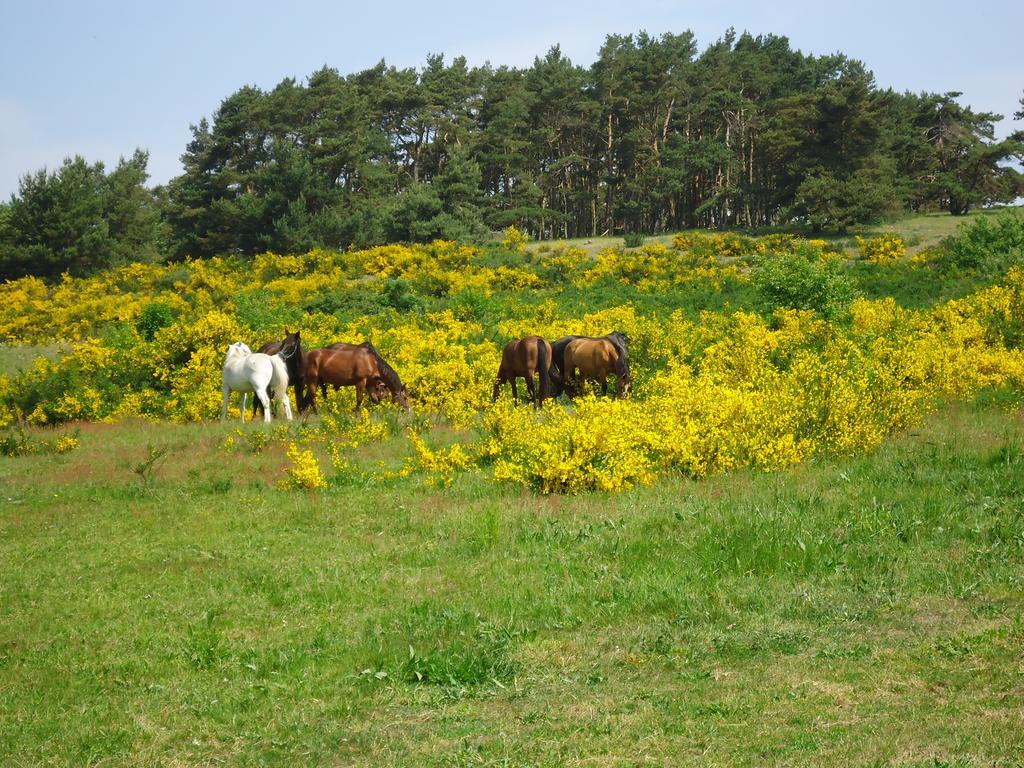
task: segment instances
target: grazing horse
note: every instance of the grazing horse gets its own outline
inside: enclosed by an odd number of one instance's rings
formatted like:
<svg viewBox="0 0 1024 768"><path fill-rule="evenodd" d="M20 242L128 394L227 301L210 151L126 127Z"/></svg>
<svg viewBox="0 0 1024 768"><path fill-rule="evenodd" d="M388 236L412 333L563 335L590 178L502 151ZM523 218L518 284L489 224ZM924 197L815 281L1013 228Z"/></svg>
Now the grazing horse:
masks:
<svg viewBox="0 0 1024 768"><path fill-rule="evenodd" d="M552 355L550 343L538 336L529 336L524 338L509 341L504 348L493 391L493 400L497 400L502 385L507 382L511 384L513 399L517 401L516 378L522 376L525 380L527 389L535 407L539 407L542 401L550 395L550 381L560 382L561 378L552 367ZM539 373L539 386L535 386L534 377L535 373Z"/></svg>
<svg viewBox="0 0 1024 768"><path fill-rule="evenodd" d="M607 338L578 338L570 341L564 348L564 380L566 384L577 379L576 370L579 369L579 384L584 379L595 379L601 383L603 395L608 393L607 377L614 373L617 379L616 390L620 397L627 395L631 386L631 378L626 354L624 348L618 346Z"/></svg>
<svg viewBox="0 0 1024 768"><path fill-rule="evenodd" d="M228 347L222 372L223 400L221 423L226 422L229 398L232 391L242 391L241 418L244 423L247 392L253 392L264 408L264 424L271 421L268 387L272 389L278 401L282 406L288 420L292 420L292 411L287 395L288 375L284 361L277 355L272 356L261 353L253 353L249 347L241 342L237 342Z"/></svg>
<svg viewBox="0 0 1024 768"><path fill-rule="evenodd" d="M568 335L560 338L552 344L552 359L553 367L561 379L557 386L556 396L564 392L568 383L566 374L565 359L565 350L572 341L579 339L586 339L597 340L593 337L589 337L573 335ZM622 358L628 374L628 351L631 341L627 335L616 330L600 338L608 341L614 345Z"/></svg>
<svg viewBox="0 0 1024 768"><path fill-rule="evenodd" d="M257 352L269 355L279 355L286 365L288 376L288 385L294 388L296 402L300 415L306 408L304 381L306 353L302 346L300 330L292 333L285 329L285 336L282 340L268 342L259 348ZM263 405L256 399L254 405L254 412L260 410Z"/></svg>
<svg viewBox="0 0 1024 768"><path fill-rule="evenodd" d="M307 355L305 381L308 403L316 413L316 390L319 386L324 389L328 386L356 386L356 411L360 410L364 393L369 388L371 399L378 403L385 391L390 392L392 401L409 410L407 390L395 371L368 341L360 345L338 344L310 351Z"/></svg>

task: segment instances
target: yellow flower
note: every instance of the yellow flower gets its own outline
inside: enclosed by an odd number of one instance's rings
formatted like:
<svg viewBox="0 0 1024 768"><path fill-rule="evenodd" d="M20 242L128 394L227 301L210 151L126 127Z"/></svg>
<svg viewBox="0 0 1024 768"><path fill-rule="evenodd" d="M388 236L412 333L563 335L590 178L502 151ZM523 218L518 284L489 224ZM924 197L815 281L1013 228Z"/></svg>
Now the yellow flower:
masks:
<svg viewBox="0 0 1024 768"><path fill-rule="evenodd" d="M298 444L290 443L287 454L292 466L287 469L287 478L280 483L282 488L291 488L311 490L327 488L327 483L320 468L318 460L310 450L300 448Z"/></svg>

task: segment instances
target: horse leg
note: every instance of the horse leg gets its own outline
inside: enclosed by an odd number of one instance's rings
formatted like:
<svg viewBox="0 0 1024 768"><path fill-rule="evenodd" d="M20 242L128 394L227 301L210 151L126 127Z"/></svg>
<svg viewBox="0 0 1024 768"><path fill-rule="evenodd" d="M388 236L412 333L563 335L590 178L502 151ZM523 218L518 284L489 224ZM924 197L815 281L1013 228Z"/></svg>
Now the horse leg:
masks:
<svg viewBox="0 0 1024 768"><path fill-rule="evenodd" d="M605 397L608 394L607 379L606 375L603 375L600 380L602 388L602 393Z"/></svg>
<svg viewBox="0 0 1024 768"><path fill-rule="evenodd" d="M270 403L266 388L264 387L255 391L254 398L258 398L263 407L263 420L265 424L270 423L271 419L271 414Z"/></svg>
<svg viewBox="0 0 1024 768"><path fill-rule="evenodd" d="M283 396L279 397L278 400L279 405L283 408L287 421L293 421L293 414L287 388L285 386Z"/></svg>
<svg viewBox="0 0 1024 768"><path fill-rule="evenodd" d="M318 413L318 409L315 396L317 387L317 382L315 378L312 378L307 381L307 394L306 403L308 407L312 409L315 414Z"/></svg>
<svg viewBox="0 0 1024 768"><path fill-rule="evenodd" d="M516 384L517 378L513 376L510 379L514 403L518 403L518 399L517 386Z"/></svg>
<svg viewBox="0 0 1024 768"><path fill-rule="evenodd" d="M495 382L493 390L493 396L492 401L496 401L500 394L500 390L504 380L500 373Z"/></svg>
<svg viewBox="0 0 1024 768"><path fill-rule="evenodd" d="M540 405L537 394L537 389L535 384L533 371L528 368L524 377L529 397L534 401L535 407Z"/></svg>
<svg viewBox="0 0 1024 768"><path fill-rule="evenodd" d="M241 420L244 424L245 420L245 414L247 402L247 394L249 393L243 391L241 399Z"/></svg>
<svg viewBox="0 0 1024 768"><path fill-rule="evenodd" d="M229 400L231 389L225 384L223 387L223 401L221 419L221 424L226 423Z"/></svg>
<svg viewBox="0 0 1024 768"><path fill-rule="evenodd" d="M366 385L366 379L358 379L355 384L356 392L356 412L359 413L360 411L365 389Z"/></svg>

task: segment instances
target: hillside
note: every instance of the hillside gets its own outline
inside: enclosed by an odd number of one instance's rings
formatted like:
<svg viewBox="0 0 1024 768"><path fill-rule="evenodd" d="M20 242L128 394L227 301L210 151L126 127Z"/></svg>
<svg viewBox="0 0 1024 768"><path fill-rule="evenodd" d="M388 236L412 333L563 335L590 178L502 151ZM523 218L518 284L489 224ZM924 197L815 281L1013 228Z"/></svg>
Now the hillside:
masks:
<svg viewBox="0 0 1024 768"><path fill-rule="evenodd" d="M1024 466L1024 279L1020 215L980 216L943 247L928 216L894 225L907 241L865 231L859 241L687 232L631 249L525 242L517 231L484 248L448 242L130 267L49 285L31 277L0 285L0 487L0 560L11 565L0 583L0 763L16 765L593 765L1011 764L1021 750L1022 470ZM318 416L263 424L219 423L220 368L227 345L240 339L253 346L299 329L305 346L371 340L408 386L411 414L386 401L355 416L351 387L327 397ZM604 334L616 329L628 335L632 390L626 399L589 389L533 407L490 396L503 342L521 335Z"/></svg>

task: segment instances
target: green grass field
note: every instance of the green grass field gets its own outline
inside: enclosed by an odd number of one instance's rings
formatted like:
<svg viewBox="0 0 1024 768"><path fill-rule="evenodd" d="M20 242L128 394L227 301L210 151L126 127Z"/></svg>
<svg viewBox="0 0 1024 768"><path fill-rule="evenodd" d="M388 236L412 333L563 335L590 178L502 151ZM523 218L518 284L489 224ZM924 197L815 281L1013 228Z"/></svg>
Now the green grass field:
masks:
<svg viewBox="0 0 1024 768"><path fill-rule="evenodd" d="M278 449L229 455L217 448L234 426L83 425L75 453L0 460L0 765L377 765L381 766L572 765L1017 765L1024 748L1024 567L1024 418L989 404L945 406L919 430L892 441L872 456L808 464L790 473L741 472L697 482L680 480L610 496L542 497L465 475L445 491L412 479L305 494L274 487L286 461ZM149 473L135 470L156 447L168 451Z"/></svg>

